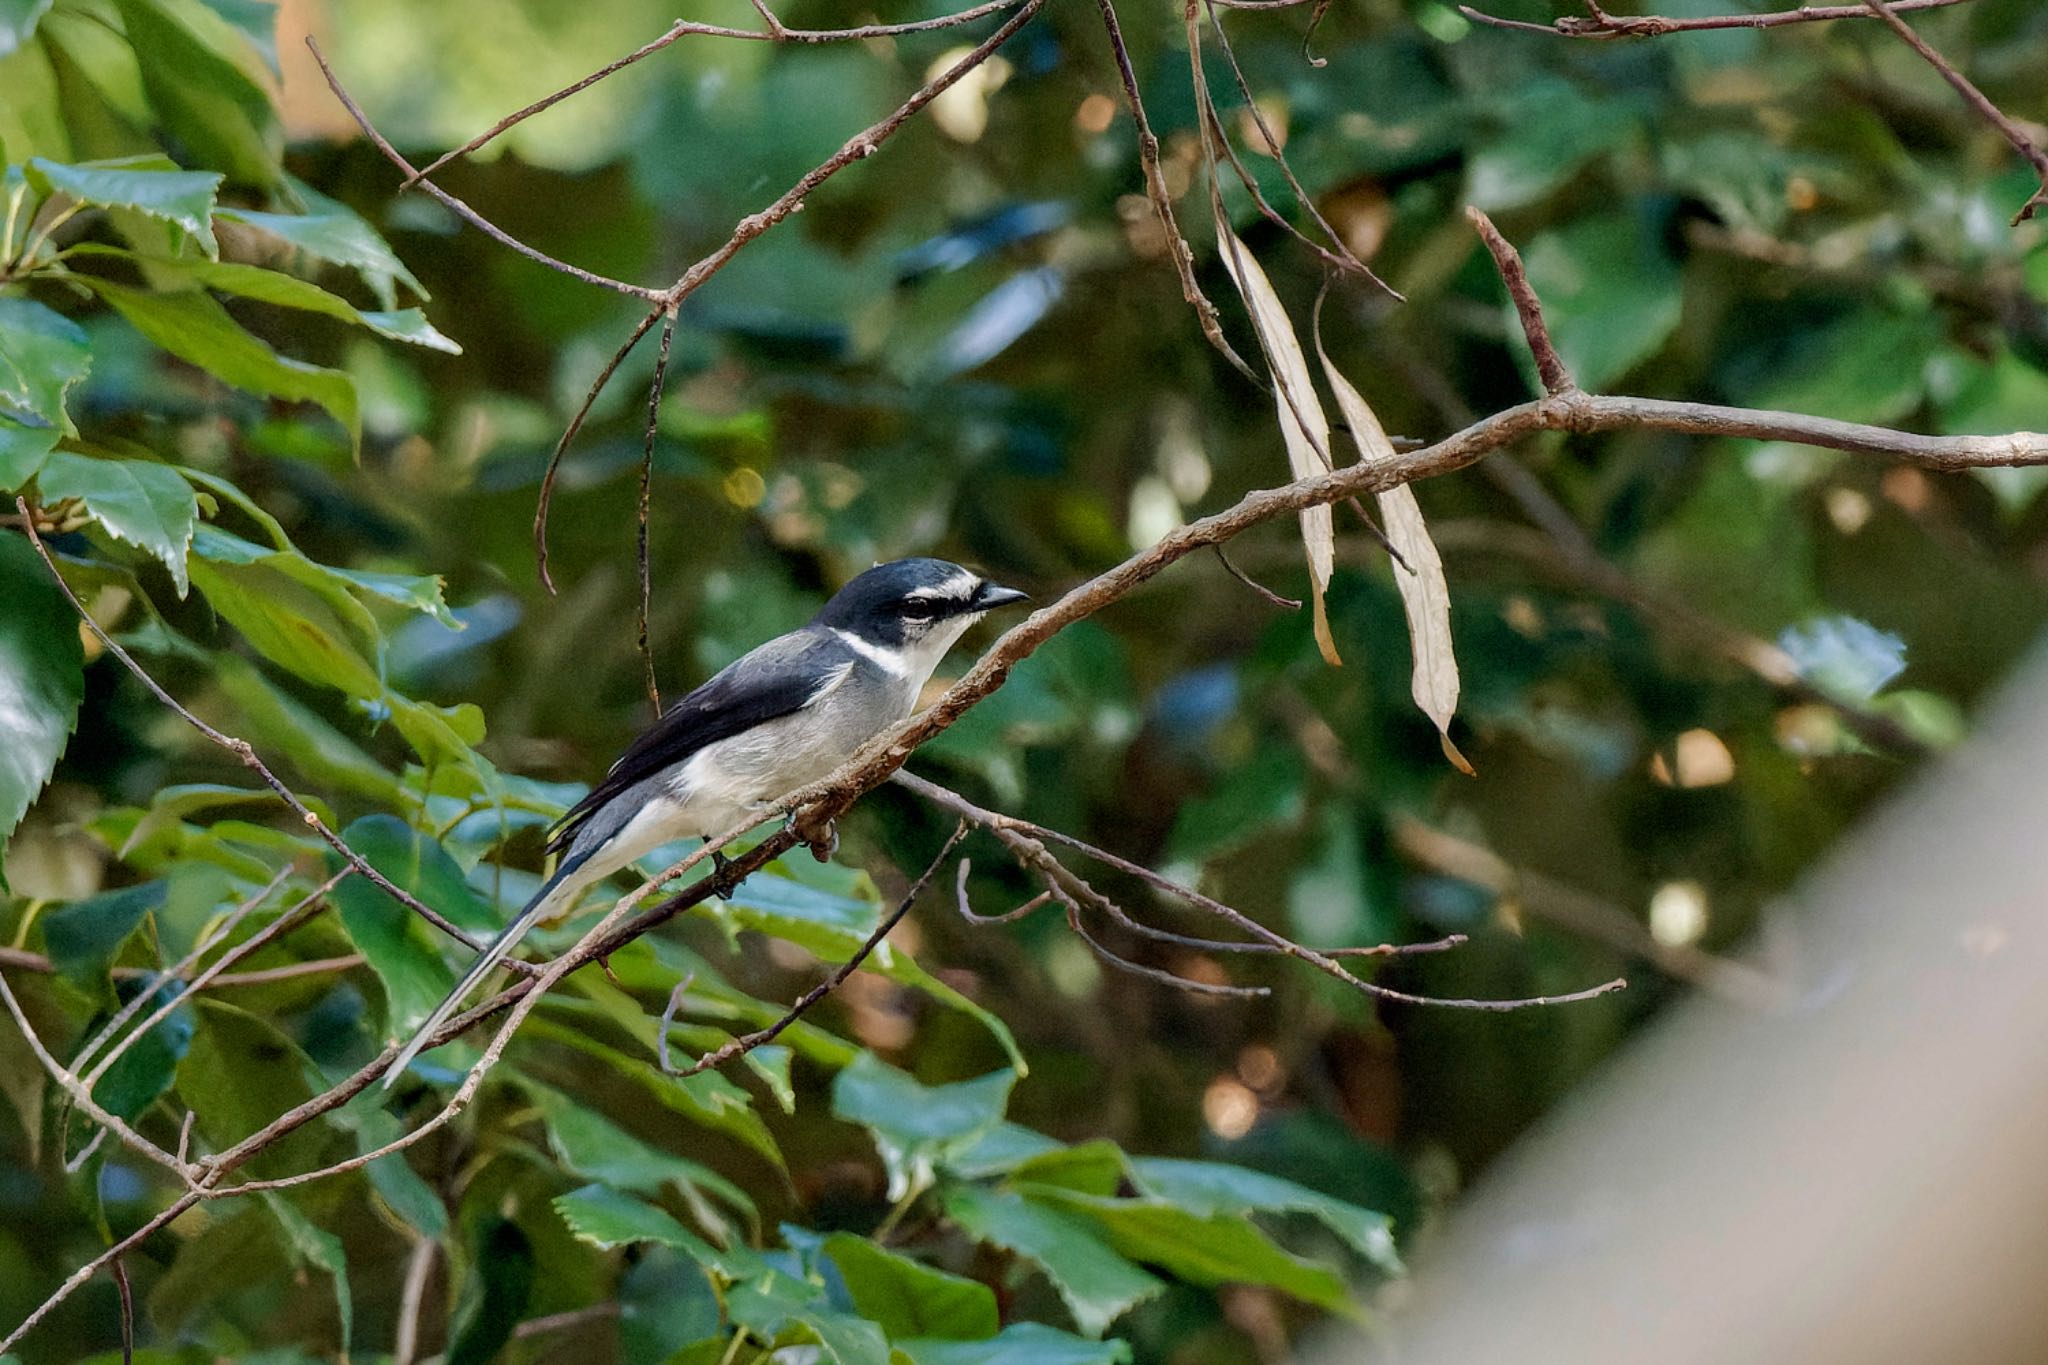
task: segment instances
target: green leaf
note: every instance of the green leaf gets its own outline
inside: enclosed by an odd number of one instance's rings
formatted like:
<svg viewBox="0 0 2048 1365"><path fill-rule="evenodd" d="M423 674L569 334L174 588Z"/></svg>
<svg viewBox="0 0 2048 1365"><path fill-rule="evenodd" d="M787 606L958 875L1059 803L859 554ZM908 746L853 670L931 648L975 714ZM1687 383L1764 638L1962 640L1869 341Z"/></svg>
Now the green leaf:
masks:
<svg viewBox="0 0 2048 1365"><path fill-rule="evenodd" d="M1613 102L1591 99L1575 85L1554 77L1541 77L1506 85L1507 99L1498 112L1506 130L1475 153L1468 166L1466 200L1485 209L1500 210L1535 202L1569 179L1585 162L1623 145L1637 135L1639 121L1628 109Z"/></svg>
<svg viewBox="0 0 2048 1365"><path fill-rule="evenodd" d="M1845 420L1884 424L1902 420L1918 406L1927 392L1930 365L1944 337L1944 324L1931 310L1899 311L1873 306L1860 309L1829 326L1805 330L1789 354L1770 366L1752 400L1759 406Z"/></svg>
<svg viewBox="0 0 2048 1365"><path fill-rule="evenodd" d="M196 556L189 563L191 577L212 606L266 658L307 681L333 687L354 699L380 699L386 693L378 669L359 652L349 638L353 632L335 615L333 599L321 596L271 564L229 565Z"/></svg>
<svg viewBox="0 0 2048 1365"><path fill-rule="evenodd" d="M209 258L218 256L218 247L211 225L217 192L224 178L220 173L181 170L165 156L154 154L68 166L42 158L31 159L26 166L27 180L43 195L61 194L76 202L96 207L128 209L171 224L196 239Z"/></svg>
<svg viewBox="0 0 2048 1365"><path fill-rule="evenodd" d="M1134 1158L1130 1165L1140 1187L1150 1194L1200 1215L1299 1212L1315 1217L1363 1257L1391 1275L1402 1271L1387 1216L1284 1179L1226 1163L1156 1158Z"/></svg>
<svg viewBox="0 0 2048 1365"><path fill-rule="evenodd" d="M1525 251L1528 277L1541 301L1556 349L1579 384L1596 392L1659 351L1678 325L1682 306L1679 271L1650 224L1633 215L1613 214L1574 220L1565 227L1536 236ZM1518 348L1517 354L1525 369L1533 371L1533 362Z"/></svg>
<svg viewBox="0 0 2048 1365"><path fill-rule="evenodd" d="M0 296L0 487L11 491L25 485L63 434L74 430L63 406L67 391L89 373L92 352L84 331L68 319L35 301Z"/></svg>
<svg viewBox="0 0 2048 1365"><path fill-rule="evenodd" d="M121 1054L94 1087L94 1098L110 1112L124 1119L134 1119L174 1085L177 1067L188 1051L196 1027L190 1008L180 1006ZM144 1009L145 1015L184 990L181 983L158 980L149 991L154 997Z"/></svg>
<svg viewBox="0 0 2048 1365"><path fill-rule="evenodd" d="M897 1352L908 1357L912 1365L1125 1365L1132 1360L1131 1346L1123 1340L1096 1341L1078 1337L1039 1323L1022 1322L1011 1325L987 1341L893 1340Z"/></svg>
<svg viewBox="0 0 2048 1365"><path fill-rule="evenodd" d="M944 1201L946 1212L970 1236L1028 1258L1045 1271L1084 1334L1097 1337L1117 1318L1137 1304L1164 1291L1165 1283L1109 1248L1087 1224L1008 1192L964 1186L949 1190Z"/></svg>
<svg viewBox="0 0 2048 1365"><path fill-rule="evenodd" d="M826 1238L822 1249L838 1267L854 1305L862 1316L876 1323L890 1338L933 1337L954 1340L978 1340L994 1336L1000 1324L995 1294L983 1283L932 1268L849 1233L836 1233Z"/></svg>
<svg viewBox="0 0 2048 1365"><path fill-rule="evenodd" d="M149 56L139 66L148 97L164 127L184 145L197 163L221 168L237 181L266 186L278 181L282 136L268 94L243 70L208 41L176 0L116 0L123 26L134 49ZM217 18L200 7L199 12L218 23Z"/></svg>
<svg viewBox="0 0 2048 1365"><path fill-rule="evenodd" d="M271 1023L221 1001L202 996L192 1003L198 1024L190 1049L178 1067L177 1094L196 1116L197 1129L215 1152L227 1149L313 1096L309 1078L318 1072L298 1047ZM245 1169L256 1177L277 1177L313 1168L332 1135L326 1126L311 1122L253 1156Z"/></svg>
<svg viewBox="0 0 2048 1365"><path fill-rule="evenodd" d="M781 1344L793 1337L813 1339L822 1350L823 1358L841 1365L890 1365L890 1351L885 1337L874 1323L826 1308L822 1287L771 1268L764 1273L733 1286L726 1299L727 1312L733 1321L767 1343Z"/></svg>
<svg viewBox="0 0 2048 1365"><path fill-rule="evenodd" d="M351 1345L352 1305L346 1253L340 1238L316 1225L285 1197L275 1192L265 1191L262 1195L265 1204L283 1229L287 1248L299 1264L317 1267L332 1277L339 1320L341 1355L345 1360Z"/></svg>
<svg viewBox="0 0 2048 1365"><path fill-rule="evenodd" d="M288 185L308 210L301 214L284 214L223 207L217 216L271 233L314 259L355 270L387 311L396 307L396 284L401 284L424 301L428 293L376 231L354 211L294 180Z"/></svg>
<svg viewBox="0 0 2048 1365"><path fill-rule="evenodd" d="M664 1211L640 1199L602 1185L592 1184L555 1198L553 1206L576 1237L606 1250L648 1241L675 1249L704 1265L718 1265L719 1255L710 1245Z"/></svg>
<svg viewBox="0 0 2048 1365"><path fill-rule="evenodd" d="M276 44L276 28L280 6L272 0L203 0L206 6L237 31L261 56L274 77L280 75Z"/></svg>
<svg viewBox="0 0 2048 1365"><path fill-rule="evenodd" d="M286 755L299 772L322 788L349 792L389 806L405 807L409 802L401 782L327 721L270 682L254 665L239 656L216 651L211 657L219 687L239 711L243 724L238 732L255 741L259 748Z"/></svg>
<svg viewBox="0 0 2048 1365"><path fill-rule="evenodd" d="M1062 1147L1029 1156L1010 1167L1007 1173L1011 1181L1058 1187L1082 1193L1107 1195L1115 1193L1129 1173L1128 1160L1120 1148L1104 1139Z"/></svg>
<svg viewBox="0 0 2048 1365"><path fill-rule="evenodd" d="M331 414L349 433L352 443L360 443L361 429L358 400L353 380L343 371L322 368L284 357L236 323L216 300L201 291L162 293L130 288L90 276L74 274L69 278L95 291L152 343L236 387L285 401L314 402Z"/></svg>
<svg viewBox="0 0 2048 1365"><path fill-rule="evenodd" d="M1118 1252L1132 1260L1164 1269L1177 1277L1202 1286L1237 1283L1269 1286L1336 1313L1355 1312L1345 1282L1330 1269L1289 1255L1241 1215L1196 1213L1161 1200L1109 1198L1043 1186L1018 1186L1035 1203L1086 1220Z"/></svg>
<svg viewBox="0 0 2048 1365"><path fill-rule="evenodd" d="M1243 767L1231 773L1210 792L1182 803L1167 845L1171 860L1194 862L1224 854L1274 828L1291 826L1301 818L1305 803L1306 774L1301 759L1290 745L1263 745Z"/></svg>
<svg viewBox="0 0 2048 1365"><path fill-rule="evenodd" d="M721 1308L713 1286L702 1267L664 1247L650 1248L622 1276L619 1292L619 1333L621 1358L628 1361L666 1362L683 1346L716 1334L721 1326Z"/></svg>
<svg viewBox="0 0 2048 1365"><path fill-rule="evenodd" d="M79 900L51 912L41 920L45 948L59 976L90 995L108 1002L114 999L108 972L120 948L151 912L164 906L168 884L162 881L152 881Z"/></svg>
<svg viewBox="0 0 2048 1365"><path fill-rule="evenodd" d="M488 1365L512 1337L517 1322L525 1316L536 1278L537 1260L534 1244L520 1225L508 1217L492 1216L483 1230L471 1260L472 1272L450 1332L452 1340L443 1365Z"/></svg>
<svg viewBox="0 0 2048 1365"><path fill-rule="evenodd" d="M653 1194L670 1187L692 1194L701 1191L712 1193L751 1219L757 1216L753 1200L740 1187L697 1162L666 1152L624 1131L584 1104L523 1077L521 1082L533 1096L547 1122L552 1144L563 1165L585 1179L634 1192Z"/></svg>
<svg viewBox="0 0 2048 1365"><path fill-rule="evenodd" d="M34 34L39 21L51 8L53 0L0 0L0 58L5 58L28 44ZM12 1361L14 1357L8 1356L5 1360Z"/></svg>
<svg viewBox="0 0 2048 1365"><path fill-rule="evenodd" d="M836 1117L868 1127L889 1174L889 1197L893 1202L930 1186L940 1163L953 1152L962 1150L1001 1121L1017 1074L1006 1069L970 1081L930 1088L864 1052L834 1078L831 1109Z"/></svg>
<svg viewBox="0 0 2048 1365"><path fill-rule="evenodd" d="M0 619L0 851L49 778L76 723L83 696L83 651L75 611L27 540L11 532L0 532Z"/></svg>
<svg viewBox="0 0 2048 1365"><path fill-rule="evenodd" d="M154 279L175 278L253 301L320 314L366 328L388 338L451 354L461 354L461 346L434 328L420 309L360 310L341 297L305 279L261 266L213 260L171 259L88 243L74 247L73 252L131 260L148 269Z"/></svg>
<svg viewBox="0 0 2048 1365"><path fill-rule="evenodd" d="M59 450L48 457L36 479L44 501L77 498L111 536L145 550L162 561L169 570L180 597L188 590L187 556L198 517L197 499L190 485L171 467L138 460L96 459Z"/></svg>
<svg viewBox="0 0 2048 1365"><path fill-rule="evenodd" d="M365 878L349 878L332 893L343 926L384 987L387 1004L383 1036L404 1037L419 1025L453 986L456 977L441 954L449 939ZM460 869L437 843L389 814L363 816L342 831L343 841L387 878L466 929L489 932L497 927L494 914L470 889ZM338 855L330 856L331 870L341 867Z"/></svg>

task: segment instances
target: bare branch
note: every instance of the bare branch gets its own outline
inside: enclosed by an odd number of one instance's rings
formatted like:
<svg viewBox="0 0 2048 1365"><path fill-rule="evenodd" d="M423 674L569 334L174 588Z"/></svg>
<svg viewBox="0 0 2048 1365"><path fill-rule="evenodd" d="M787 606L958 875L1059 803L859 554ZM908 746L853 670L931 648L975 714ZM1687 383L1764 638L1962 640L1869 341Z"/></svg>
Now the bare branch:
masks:
<svg viewBox="0 0 2048 1365"><path fill-rule="evenodd" d="M1519 253L1499 232L1488 215L1477 207L1468 206L1466 213L1491 255L1516 310L1546 393L1554 395L1577 389L1577 385L1550 338L1539 301L1527 278L1525 267Z"/></svg>
<svg viewBox="0 0 2048 1365"><path fill-rule="evenodd" d="M2014 226L2031 219L2039 207L2048 201L2048 151L2039 146L1953 65L1899 17L1899 12L1913 7L1904 0L1864 0L1868 10L1884 21L1902 40L1935 69L1975 112L1992 126L2035 169L2040 185L2011 220Z"/></svg>
<svg viewBox="0 0 2048 1365"><path fill-rule="evenodd" d="M660 717L663 710L654 662L649 643L649 620L652 596L649 527L651 488L658 420L676 322L676 313L670 310L665 316L658 355L650 384L644 451L639 490L637 552L639 587L638 612L638 646L643 662L646 688L654 717Z"/></svg>
<svg viewBox="0 0 2048 1365"><path fill-rule="evenodd" d="M1457 8L1468 20L1499 28L1576 38L1606 39L1632 37L1652 38L1674 33L1735 29L1765 29L1796 24L1872 17L1869 10L1860 5L1804 6L1796 9L1761 13L1677 18L1658 16L1616 16L1605 13L1598 5L1589 5L1592 17L1564 16L1549 24L1505 19L1462 4ZM1900 11L1928 10L1959 4L1967 0L1899 0L1891 7ZM1217 0L1233 7L1254 7L1241 0Z"/></svg>
<svg viewBox="0 0 2048 1365"><path fill-rule="evenodd" d="M1216 557L1229 574L1254 592L1271 605L1286 610L1299 610L1303 605L1302 601L1286 597L1271 590L1251 578L1235 565L1220 546L1212 547Z"/></svg>
<svg viewBox="0 0 2048 1365"><path fill-rule="evenodd" d="M657 322L670 315L670 310L665 306L655 308L643 317L598 373L552 451L544 471L536 502L533 532L538 578L550 595L556 592L551 573L547 540L547 528L555 486L562 461L609 381L630 352Z"/></svg>
<svg viewBox="0 0 2048 1365"><path fill-rule="evenodd" d="M406 190L452 161L473 153L512 127L686 37L699 36L798 44L818 44L888 38L955 27L1014 7L1021 0L993 0L962 11L932 19L895 24L878 24L826 30L793 29L783 25L761 0L753 2L768 27L763 32L678 20L666 33L621 58L499 120L491 128L412 173L399 187Z"/></svg>
<svg viewBox="0 0 2048 1365"><path fill-rule="evenodd" d="M31 543L84 623L98 641L166 706L210 741L229 752L250 769L312 830L357 872L440 931L472 949L482 947L478 940L396 885L354 851L321 817L298 798L257 755L248 741L225 734L199 718L176 700L95 620L63 576L36 528L27 500L19 496L14 500ZM530 964L514 963L515 970L530 971Z"/></svg>
<svg viewBox="0 0 2048 1365"><path fill-rule="evenodd" d="M45 1317L102 1269L112 1263L196 1205L201 1197L198 1193L188 1191L134 1231L82 1266L69 1277L12 1331L0 1340L0 1355L7 1353Z"/></svg>
<svg viewBox="0 0 2048 1365"><path fill-rule="evenodd" d="M956 879L956 902L959 913L968 923L979 926L993 926L1012 922L1025 918L1049 902L1053 897L1053 891L1044 890L1012 910L991 915L978 914L972 909L967 890L967 885L971 869L971 860L964 857L959 861Z"/></svg>

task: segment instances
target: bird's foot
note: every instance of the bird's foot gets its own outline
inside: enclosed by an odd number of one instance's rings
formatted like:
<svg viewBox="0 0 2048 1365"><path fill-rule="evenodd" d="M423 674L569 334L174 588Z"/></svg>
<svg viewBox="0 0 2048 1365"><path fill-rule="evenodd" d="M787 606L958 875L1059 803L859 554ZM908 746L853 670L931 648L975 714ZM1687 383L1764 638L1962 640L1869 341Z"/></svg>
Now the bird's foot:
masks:
<svg viewBox="0 0 2048 1365"><path fill-rule="evenodd" d="M828 862L838 850L839 842L836 821L828 818L822 821L805 820L800 812L792 812L787 823L787 828L809 847L815 860L821 863Z"/></svg>
<svg viewBox="0 0 2048 1365"><path fill-rule="evenodd" d="M721 851L713 851L712 858L714 864L713 883L713 893L722 901L731 901L740 879L734 878L730 872L731 862Z"/></svg>

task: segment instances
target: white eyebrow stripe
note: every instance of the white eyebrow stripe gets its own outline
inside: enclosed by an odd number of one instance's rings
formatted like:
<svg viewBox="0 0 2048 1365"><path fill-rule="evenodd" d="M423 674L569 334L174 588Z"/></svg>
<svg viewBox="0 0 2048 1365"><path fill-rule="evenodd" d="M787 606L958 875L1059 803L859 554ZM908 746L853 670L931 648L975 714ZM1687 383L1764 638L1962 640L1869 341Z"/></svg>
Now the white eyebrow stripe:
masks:
<svg viewBox="0 0 2048 1365"><path fill-rule="evenodd" d="M907 663L898 652L883 648L845 629L834 628L833 633L847 647L893 677L902 678L908 676Z"/></svg>

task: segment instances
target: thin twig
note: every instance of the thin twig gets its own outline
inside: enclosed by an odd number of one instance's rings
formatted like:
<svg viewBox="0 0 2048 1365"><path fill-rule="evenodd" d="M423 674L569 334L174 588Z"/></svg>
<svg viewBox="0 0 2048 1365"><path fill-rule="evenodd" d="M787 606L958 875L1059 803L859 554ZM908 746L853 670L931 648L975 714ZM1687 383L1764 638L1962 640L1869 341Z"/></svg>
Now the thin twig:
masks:
<svg viewBox="0 0 2048 1365"><path fill-rule="evenodd" d="M99 624L69 585L38 532L26 500L18 495L15 501L31 543L82 620L104 649L118 659L160 702L213 743L226 750L254 772L301 820L358 872L398 902L447 935L473 949L482 947L479 941L391 881L354 851L324 820L289 789L261 759L247 741L223 733L192 713L167 691ZM515 962L514 969L531 973L531 965Z"/></svg>
<svg viewBox="0 0 2048 1365"><path fill-rule="evenodd" d="M1288 610L1299 610L1303 605L1301 600L1289 598L1277 593L1254 580L1237 567L1220 546L1214 546L1212 551L1229 574L1273 606Z"/></svg>
<svg viewBox="0 0 2048 1365"><path fill-rule="evenodd" d="M1932 66L1976 113L1991 125L2035 170L2040 184L2010 222L2015 226L2032 218L2039 207L2048 201L2048 151L2038 145L1952 64L1899 17L1899 11L1912 7L1904 0L1864 0L1868 10L1884 21L1896 35Z"/></svg>
<svg viewBox="0 0 2048 1365"><path fill-rule="evenodd" d="M1147 116L1127 46L1112 0L1096 0L1128 106L1136 128L1140 160L1148 197L1158 219L1187 303L1193 308L1204 336L1233 366L1256 384L1262 382L1256 372L1232 347L1223 332L1217 311L1196 280L1191 248L1178 226L1160 158L1160 145Z"/></svg>
<svg viewBox="0 0 2048 1365"><path fill-rule="evenodd" d="M764 1028L730 1040L687 1067L668 1073L683 1079L718 1066L774 1040L819 1001L842 985L901 921L949 855L969 831L963 819L889 915L883 917L865 941L828 978L799 998L779 1018ZM664 1070L669 1070L664 1057Z"/></svg>
<svg viewBox="0 0 2048 1365"><path fill-rule="evenodd" d="M432 182L420 179L420 173L375 127L340 82L313 35L307 35L306 44L330 89L376 148L406 176L405 185L424 189L430 196L500 244L547 267L582 282L651 301L660 298L660 291L602 276L546 254L512 236L469 205Z"/></svg>
<svg viewBox="0 0 2048 1365"><path fill-rule="evenodd" d="M1488 215L1476 206L1468 206L1466 213L1492 257L1516 310L1545 392L1554 395L1577 389L1577 385L1556 349L1547 329L1540 303L1529 281L1520 254L1500 233Z"/></svg>
<svg viewBox="0 0 2048 1365"><path fill-rule="evenodd" d="M670 314L665 304L646 314L600 370L553 448L543 474L536 502L533 530L537 571L542 586L552 595L556 592L550 569L547 530L555 486L562 461L614 373L632 350L657 322Z"/></svg>
<svg viewBox="0 0 2048 1365"><path fill-rule="evenodd" d="M132 1365L134 1346L134 1303L132 1286L123 1259L117 1255L110 1263L112 1274L117 1288L121 1314L121 1352L123 1365Z"/></svg>
<svg viewBox="0 0 2048 1365"><path fill-rule="evenodd" d="M438 1248L436 1239L422 1235L416 1242L408 1260L401 1292L393 1354L391 1365L412 1365L416 1358L426 1290Z"/></svg>
<svg viewBox="0 0 2048 1365"><path fill-rule="evenodd" d="M658 419L676 323L676 311L670 310L665 315L658 354L650 384L647 420L639 490L637 554L639 588L638 611L638 646L643 662L646 688L654 717L661 717L663 710L654 661L649 641L649 620L651 609L651 561L649 544L651 492Z"/></svg>
<svg viewBox="0 0 2048 1365"><path fill-rule="evenodd" d="M450 162L473 153L514 126L688 36L700 36L800 44L816 44L889 38L956 27L1013 7L1021 0L992 0L963 11L931 19L897 24L878 24L827 30L792 29L782 24L759 0L754 5L768 27L764 32L678 20L666 33L619 59L499 120L489 129L417 170L400 185L401 190L412 188L416 181L430 176Z"/></svg>
<svg viewBox="0 0 2048 1365"><path fill-rule="evenodd" d="M1869 10L1859 5L1805 6L1796 9L1761 13L1675 18L1660 16L1612 16L1592 5L1593 17L1565 16L1547 24L1501 18L1461 3L1458 11L1469 20L1499 28L1576 38L1605 39L1632 37L1652 38L1674 33L1735 29L1763 29L1796 24L1872 17ZM1900 0L1892 7L1900 11L1928 10L1958 4L1967 0ZM1234 8L1254 8L1243 0L1217 0ZM1307 0L1288 0L1288 3L1303 3Z"/></svg>
<svg viewBox="0 0 2048 1365"><path fill-rule="evenodd" d="M0 1340L0 1355L5 1355L34 1327L96 1274L197 1204L201 1196L195 1192L188 1191L145 1223L75 1271L13 1330Z"/></svg>
<svg viewBox="0 0 2048 1365"><path fill-rule="evenodd" d="M955 890L958 912L968 923L978 926L993 926L1013 922L1027 917L1052 900L1053 891L1045 890L1010 911L989 915L979 914L972 909L967 889L967 885L971 869L971 860L963 856L958 865Z"/></svg>

